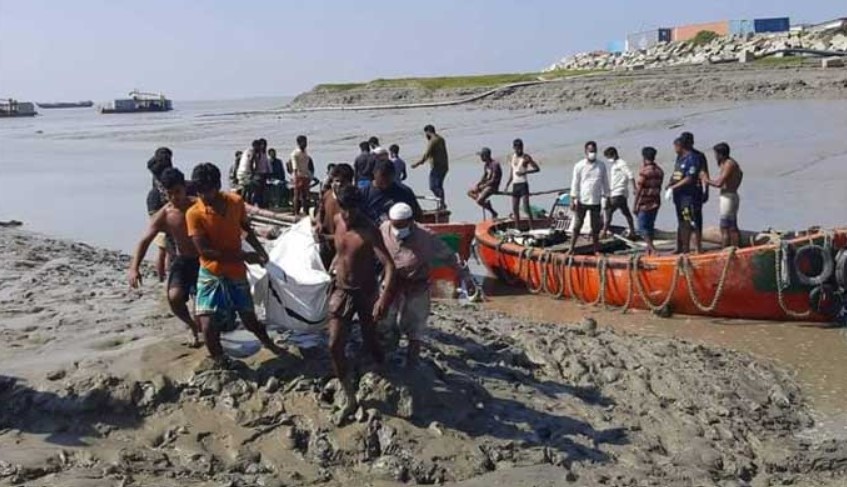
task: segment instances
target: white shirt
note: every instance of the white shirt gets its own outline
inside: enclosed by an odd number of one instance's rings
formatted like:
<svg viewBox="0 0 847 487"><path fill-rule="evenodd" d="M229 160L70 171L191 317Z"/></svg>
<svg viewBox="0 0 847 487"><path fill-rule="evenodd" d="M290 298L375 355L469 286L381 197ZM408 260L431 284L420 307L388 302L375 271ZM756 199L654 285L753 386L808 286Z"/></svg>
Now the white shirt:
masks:
<svg viewBox="0 0 847 487"><path fill-rule="evenodd" d="M254 171L253 172L252 161L254 152L252 147L242 152L242 153L236 173L236 177L240 184L247 184L252 176Z"/></svg>
<svg viewBox="0 0 847 487"><path fill-rule="evenodd" d="M515 154L513 154L510 161L511 171L512 180L513 184L527 183L528 182L526 174L519 174L527 170L526 161L527 163L528 158L523 156L518 156Z"/></svg>
<svg viewBox="0 0 847 487"><path fill-rule="evenodd" d="M611 190L611 197L618 196L629 197L629 189L634 180L634 176L627 163L627 162L619 158L611 165L609 178Z"/></svg>
<svg viewBox="0 0 847 487"><path fill-rule="evenodd" d="M600 205L604 197L610 196L610 188L606 165L600 160L591 163L584 159L578 162L574 167L573 176L571 187L571 195L572 199L586 205Z"/></svg>
<svg viewBox="0 0 847 487"><path fill-rule="evenodd" d="M309 162L310 158L308 154L305 150L301 150L299 147L294 149L290 156L290 160L294 170L295 177L303 177L311 179L312 175L309 169Z"/></svg>

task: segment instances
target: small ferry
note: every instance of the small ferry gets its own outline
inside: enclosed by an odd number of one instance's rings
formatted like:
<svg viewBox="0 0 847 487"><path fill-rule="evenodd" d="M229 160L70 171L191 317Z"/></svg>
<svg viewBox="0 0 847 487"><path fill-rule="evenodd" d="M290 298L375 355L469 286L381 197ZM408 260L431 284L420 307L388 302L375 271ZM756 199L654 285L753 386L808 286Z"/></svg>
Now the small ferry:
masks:
<svg viewBox="0 0 847 487"><path fill-rule="evenodd" d="M152 112L165 112L173 110L172 101L160 93L147 93L134 90L129 93L130 98L124 99L117 99L109 105L101 106L99 110L102 114L125 113Z"/></svg>
<svg viewBox="0 0 847 487"><path fill-rule="evenodd" d="M11 117L31 117L37 115L34 104L30 102L22 102L10 98L8 99L0 99L0 118Z"/></svg>
<svg viewBox="0 0 847 487"><path fill-rule="evenodd" d="M89 101L67 102L51 102L43 103L41 102L37 103L38 107L44 109L56 109L79 108L86 108L91 107L94 105L93 101L87 100Z"/></svg>

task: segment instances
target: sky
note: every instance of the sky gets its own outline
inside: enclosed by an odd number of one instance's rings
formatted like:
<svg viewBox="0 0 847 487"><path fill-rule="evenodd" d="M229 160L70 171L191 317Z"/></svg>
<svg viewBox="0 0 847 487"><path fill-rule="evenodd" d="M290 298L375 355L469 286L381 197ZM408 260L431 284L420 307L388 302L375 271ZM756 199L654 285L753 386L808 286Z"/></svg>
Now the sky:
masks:
<svg viewBox="0 0 847 487"><path fill-rule="evenodd" d="M627 33L660 27L719 20L790 16L793 23L822 21L847 15L847 3L843 0L595 0L579 2L560 0L238 0L0 0L0 96L32 101L105 100L121 97L133 88L166 93L171 99L186 100L295 95L321 82L365 81L378 78L537 71L572 53L604 48L610 41L624 39Z"/></svg>

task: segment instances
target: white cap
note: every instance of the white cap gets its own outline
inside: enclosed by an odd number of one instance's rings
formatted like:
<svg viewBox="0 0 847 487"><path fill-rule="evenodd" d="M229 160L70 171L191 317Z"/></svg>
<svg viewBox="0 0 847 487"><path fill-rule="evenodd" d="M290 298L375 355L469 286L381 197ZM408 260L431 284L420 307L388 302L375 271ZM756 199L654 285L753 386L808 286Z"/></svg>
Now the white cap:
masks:
<svg viewBox="0 0 847 487"><path fill-rule="evenodd" d="M400 202L402 203L397 203L392 206L389 211L389 220L399 221L408 220L413 218L413 210L408 204Z"/></svg>
<svg viewBox="0 0 847 487"><path fill-rule="evenodd" d="M373 149L372 152L375 155L387 155L389 154L388 150L383 147L380 146Z"/></svg>

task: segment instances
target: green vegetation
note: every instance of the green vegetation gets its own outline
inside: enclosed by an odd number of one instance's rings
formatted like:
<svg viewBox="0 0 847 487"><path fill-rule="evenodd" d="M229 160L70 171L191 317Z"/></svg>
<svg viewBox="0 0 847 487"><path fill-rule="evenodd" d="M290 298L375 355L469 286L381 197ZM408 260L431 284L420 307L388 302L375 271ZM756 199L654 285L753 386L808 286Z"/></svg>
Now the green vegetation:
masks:
<svg viewBox="0 0 847 487"><path fill-rule="evenodd" d="M551 72L539 73L519 73L463 76L429 77L385 79L378 79L365 83L322 84L315 87L315 91L330 92L343 92L363 87L386 88L420 88L431 91L446 89L477 88L493 87L505 84L542 79L549 80L584 74L588 74L597 71L581 70L556 70Z"/></svg>
<svg viewBox="0 0 847 487"><path fill-rule="evenodd" d="M697 33L693 40L693 44L696 46L702 46L710 43L714 40L720 36L716 32L703 30Z"/></svg>

